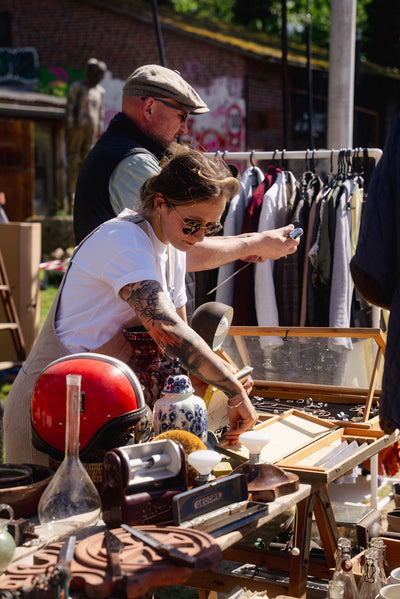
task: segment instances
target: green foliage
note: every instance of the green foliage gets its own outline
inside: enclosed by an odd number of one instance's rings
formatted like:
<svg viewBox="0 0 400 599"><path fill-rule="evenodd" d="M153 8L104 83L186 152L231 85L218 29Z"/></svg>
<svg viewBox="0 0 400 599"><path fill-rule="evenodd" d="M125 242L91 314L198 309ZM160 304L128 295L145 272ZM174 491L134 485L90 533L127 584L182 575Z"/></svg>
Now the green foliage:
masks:
<svg viewBox="0 0 400 599"><path fill-rule="evenodd" d="M183 13L196 14L197 16L220 20L227 23L232 22L233 14L233 7L235 0L161 0L159 4L169 5L173 8L175 12Z"/></svg>
<svg viewBox="0 0 400 599"><path fill-rule="evenodd" d="M251 30L280 35L282 30L282 10L283 0L259 0L255 1L243 0L159 0L160 5L168 6L178 13L184 13L219 20L225 23L242 25ZM398 34L400 27L400 13L399 0L357 0L357 28L367 39L368 44L364 46L367 58L371 60L373 56L382 64L400 64L400 44ZM305 43L307 34L307 25L311 25L311 38L313 44L322 48L328 48L330 36L330 12L331 0L286 0L286 9L287 31L289 41L300 43ZM389 29L387 24L388 15L393 26ZM390 44L387 43L389 30L391 31L390 38ZM374 27L378 22L379 30Z"/></svg>
<svg viewBox="0 0 400 599"><path fill-rule="evenodd" d="M12 381L11 381L0 379L0 401L5 402L6 400L12 384ZM0 458L0 462L2 461Z"/></svg>

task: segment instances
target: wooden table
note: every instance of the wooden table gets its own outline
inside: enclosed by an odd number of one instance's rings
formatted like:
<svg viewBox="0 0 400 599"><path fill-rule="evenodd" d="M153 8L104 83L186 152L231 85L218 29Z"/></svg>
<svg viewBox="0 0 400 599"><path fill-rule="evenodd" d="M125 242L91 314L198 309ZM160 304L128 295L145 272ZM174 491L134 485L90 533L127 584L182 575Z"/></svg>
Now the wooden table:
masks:
<svg viewBox="0 0 400 599"><path fill-rule="evenodd" d="M314 515L319 532L326 559L326 565L317 565L311 573L328 579L328 569L334 566L338 532L326 487L315 488L307 484L301 484L297 492L282 497L269 504L269 513L251 524L222 536L217 539L218 543L222 550L224 562L251 563L261 567L266 564L268 568L287 571L289 578L289 583L285 589L279 584L272 584L259 580L232 575L232 564L228 563L226 568L223 562L219 568L213 572L204 572L192 575L187 584L199 589L200 599L215 599L218 592L227 593L238 585L254 590L267 590L270 596L274 597L286 591L288 595L298 598L305 598L310 561L311 524ZM299 555L249 547L234 547L237 543L287 510L292 509L297 504L297 544Z"/></svg>
<svg viewBox="0 0 400 599"><path fill-rule="evenodd" d="M255 521L215 539L223 553L223 560L235 560L242 563L247 561L256 565L267 559L268 567L288 570L290 581L286 591L294 597L305 597L305 592L309 559L309 548L312 514L315 515L329 563L333 564L336 545L337 531L329 500L324 488L315 490L309 484L300 484L298 491L281 497L270 503L268 513ZM236 544L252 533L288 510L292 510L297 505L298 520L297 529L297 544L301 553L297 556L286 556L281 553L276 557L273 552L257 551L251 548L247 550L234 548ZM223 573L224 561L220 569L215 571L203 571L194 574L183 584L198 588L201 599L216 597L216 591L228 592L239 584L255 590L265 589L265 582L253 581ZM28 563L32 555L56 539L50 539L46 536L44 527L37 526L36 530L39 536L38 543L29 547L17 547L13 562ZM78 540L103 530L106 526L102 522L95 526L77 533ZM268 592L272 598L284 592L281 585L274 588L268 586Z"/></svg>
<svg viewBox="0 0 400 599"><path fill-rule="evenodd" d="M198 588L202 599L212 599L217 591L228 593L238 584L254 590L267 590L271 598L285 592L289 595L301 599L306 599L307 579L308 574L322 578L329 579L329 569L335 566L335 555L337 544L338 532L325 483L315 482L311 484L301 483L297 492L279 498L269 504L269 513L236 530L219 537L216 541L223 553L223 563L214 571L204 571L192 574L184 584ZM253 546L244 546L238 543L294 506L297 506L297 539L298 555L293 555L288 552L259 549ZM239 565L247 563L262 568L263 565L271 569L283 571L288 574L288 581L285 585L266 582L265 578L249 578L232 575L232 565L225 566L228 561ZM325 559L318 561L310 559L311 526L314 516L317 524ZM35 546L17 548L14 560L23 560L49 543L49 539L43 534ZM354 456L350 456L339 472L338 477L353 465ZM93 529L82 531L79 535L88 536L103 529L99 525ZM388 443L394 442L398 437L388 438ZM39 526L36 530L40 536L43 530ZM369 458L375 453L371 445Z"/></svg>

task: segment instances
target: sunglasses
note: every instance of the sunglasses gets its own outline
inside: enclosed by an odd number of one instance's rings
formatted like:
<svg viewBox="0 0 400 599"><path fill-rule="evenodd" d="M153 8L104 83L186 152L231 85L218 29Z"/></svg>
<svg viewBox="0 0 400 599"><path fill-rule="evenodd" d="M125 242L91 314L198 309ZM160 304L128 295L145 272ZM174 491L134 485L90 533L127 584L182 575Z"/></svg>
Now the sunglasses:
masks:
<svg viewBox="0 0 400 599"><path fill-rule="evenodd" d="M190 112L181 107L159 98L154 98L153 97L154 101L159 102L167 106L168 107L172 108L181 112L180 117L183 122L186 122L187 119L190 114ZM140 99L144 100L147 98L143 97Z"/></svg>
<svg viewBox="0 0 400 599"><path fill-rule="evenodd" d="M184 235L193 235L199 231L200 229L204 229L205 236L211 236L217 233L222 230L223 226L220 222L210 222L202 226L200 222L183 219L179 213L173 205L164 197L166 203L179 217L183 224L182 231Z"/></svg>

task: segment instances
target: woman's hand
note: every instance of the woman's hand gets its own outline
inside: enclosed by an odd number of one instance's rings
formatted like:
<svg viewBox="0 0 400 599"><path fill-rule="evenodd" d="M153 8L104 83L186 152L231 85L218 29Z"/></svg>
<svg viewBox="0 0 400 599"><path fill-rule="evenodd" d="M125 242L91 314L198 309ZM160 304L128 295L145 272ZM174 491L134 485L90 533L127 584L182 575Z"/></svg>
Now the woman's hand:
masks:
<svg viewBox="0 0 400 599"><path fill-rule="evenodd" d="M257 414L248 396L243 396L237 395L230 398L228 402L228 412L230 427L226 435L226 438L230 444L234 444L238 442L238 438L240 434L252 428L257 420Z"/></svg>
<svg viewBox="0 0 400 599"><path fill-rule="evenodd" d="M249 395L253 387L254 383L253 378L249 375L245 378L240 380L240 382L244 388L247 394L248 395ZM216 357L220 358L225 366L227 366L232 374L235 376L235 374L239 372L238 368L232 364L226 361L222 358L216 354Z"/></svg>

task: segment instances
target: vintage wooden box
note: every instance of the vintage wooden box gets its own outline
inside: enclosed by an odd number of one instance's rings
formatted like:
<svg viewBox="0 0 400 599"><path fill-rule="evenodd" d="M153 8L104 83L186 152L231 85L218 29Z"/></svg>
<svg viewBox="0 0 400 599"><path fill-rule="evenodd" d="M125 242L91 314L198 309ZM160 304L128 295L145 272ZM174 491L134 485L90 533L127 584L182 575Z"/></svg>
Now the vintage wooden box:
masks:
<svg viewBox="0 0 400 599"><path fill-rule="evenodd" d="M398 436L397 432L387 436L383 431L357 426L344 426L331 421L326 421L295 410L289 410L283 414L269 418L257 425L254 429L266 431L270 439L261 452L261 461L275 464L285 470L295 472L302 482L322 484L327 484L341 477L363 462L387 447L397 440ZM222 442L218 447L223 452L240 461L247 460L249 456L246 448L240 444L232 445Z"/></svg>
<svg viewBox="0 0 400 599"><path fill-rule="evenodd" d="M255 382L252 394L255 407L259 413L278 414L292 408L300 409L318 417L366 425L370 428L378 428L377 407L379 402L384 353L386 344L384 335L380 329L364 328L335 328L292 327L241 327L231 326L222 348L222 355L240 368L249 364L254 369L252 375Z"/></svg>

